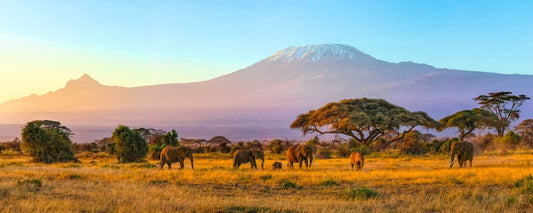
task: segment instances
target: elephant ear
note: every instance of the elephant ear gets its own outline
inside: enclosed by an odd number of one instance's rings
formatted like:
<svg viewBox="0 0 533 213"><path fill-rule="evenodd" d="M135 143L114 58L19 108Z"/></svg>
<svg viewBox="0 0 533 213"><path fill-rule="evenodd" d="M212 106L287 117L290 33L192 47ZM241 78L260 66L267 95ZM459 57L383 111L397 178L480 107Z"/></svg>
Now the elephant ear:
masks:
<svg viewBox="0 0 533 213"><path fill-rule="evenodd" d="M255 150L252 150L251 153L253 157L254 155L254 158L258 158L259 156L259 151Z"/></svg>

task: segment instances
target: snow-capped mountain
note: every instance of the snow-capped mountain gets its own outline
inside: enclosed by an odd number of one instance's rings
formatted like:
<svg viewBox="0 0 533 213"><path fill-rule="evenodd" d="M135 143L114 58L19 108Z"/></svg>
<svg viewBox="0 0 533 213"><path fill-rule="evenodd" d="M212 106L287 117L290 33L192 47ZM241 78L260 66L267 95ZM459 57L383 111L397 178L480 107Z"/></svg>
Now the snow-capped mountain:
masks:
<svg viewBox="0 0 533 213"><path fill-rule="evenodd" d="M301 60L311 62L316 62L329 60L334 59L339 60L343 60L369 58L373 58L368 55L361 52L355 48L347 45L335 44L323 44L321 45L313 45L299 46L289 47L281 50L268 57L266 60L268 62L285 62L283 63L291 62L297 60Z"/></svg>
<svg viewBox="0 0 533 213"><path fill-rule="evenodd" d="M40 96L34 95L0 104L0 123L23 123L36 119L50 119L78 125L107 125L130 124L142 126L179 126L183 129L209 125L224 129L209 129L195 128L200 132L194 136L208 138L218 135L226 135L233 139L262 139L292 137L300 133L289 130L289 125L299 113L303 113L332 101L351 98L382 98L413 111L418 110L425 111L436 120L457 111L478 106L471 98L494 91L508 91L533 97L533 75L508 75L491 73L441 69L427 65L410 62L392 63L376 59L348 45L330 44L328 45L312 45L286 48L246 68L204 82L169 84L127 88L102 85L88 75L68 82L64 88ZM533 100L522 105L522 118L533 118ZM274 127L277 131L265 131ZM95 139L102 138L98 134Z"/></svg>

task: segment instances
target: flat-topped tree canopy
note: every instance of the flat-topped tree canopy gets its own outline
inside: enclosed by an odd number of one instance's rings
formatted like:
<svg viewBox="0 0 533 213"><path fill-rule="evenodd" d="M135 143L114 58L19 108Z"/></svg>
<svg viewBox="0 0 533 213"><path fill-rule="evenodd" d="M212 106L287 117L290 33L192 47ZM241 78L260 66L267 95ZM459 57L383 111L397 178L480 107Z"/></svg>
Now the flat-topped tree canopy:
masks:
<svg viewBox="0 0 533 213"><path fill-rule="evenodd" d="M447 128L454 127L458 129L460 142L461 140L462 142L466 135L471 133L477 129L483 129L487 127L494 126L502 125L502 122L492 113L486 110L478 108L475 108L471 110L463 110L447 116L443 118L438 122L442 125L436 129L439 131L441 131Z"/></svg>
<svg viewBox="0 0 533 213"><path fill-rule="evenodd" d="M439 126L439 123L431 118L424 112L412 112L381 99L359 98L361 99L348 99L329 103L322 107L316 110L311 110L307 113L298 115L295 121L291 124L291 128L296 129L300 129L304 135L310 133L317 132L321 134L341 134L346 135L354 139L361 144L369 146L380 138L385 139L388 145L389 144L402 139L406 134L418 126L429 128L435 128Z"/></svg>
<svg viewBox="0 0 533 213"><path fill-rule="evenodd" d="M503 137L506 129L508 129L511 123L516 120L519 119L520 109L524 102L531 98L523 94L519 95L512 95L512 92L508 91L503 91L501 92L496 92L488 93L488 95L481 95L473 99L480 104L482 108L487 110L494 114L501 122L497 125L492 126L496 129L496 131L499 137Z"/></svg>

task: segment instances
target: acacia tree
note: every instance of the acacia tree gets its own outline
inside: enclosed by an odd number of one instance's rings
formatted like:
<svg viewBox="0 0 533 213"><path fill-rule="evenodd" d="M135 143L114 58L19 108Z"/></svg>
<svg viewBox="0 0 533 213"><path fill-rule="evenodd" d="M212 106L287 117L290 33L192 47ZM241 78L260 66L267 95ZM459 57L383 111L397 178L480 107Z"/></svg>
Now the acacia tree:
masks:
<svg viewBox="0 0 533 213"><path fill-rule="evenodd" d="M481 95L473 99L481 105L481 108L485 109L496 115L501 122L496 123L492 128L495 128L498 135L498 137L504 137L505 131L509 126L512 121L519 119L520 108L525 101L531 99L523 94L516 96L507 91L508 92L500 92L490 93L487 95Z"/></svg>
<svg viewBox="0 0 533 213"><path fill-rule="evenodd" d="M22 130L22 140L21 145L22 149L30 154L35 161L47 163L73 161L77 161L72 148L72 143L70 139L71 131L66 126L62 126L60 122L48 120L36 120L34 121L28 122Z"/></svg>
<svg viewBox="0 0 533 213"><path fill-rule="evenodd" d="M407 133L412 131L415 127L420 126L427 128L435 128L440 124L432 119L424 112L411 112L401 107L392 104L382 99L373 99L363 98L361 99L349 99L330 103L316 110L311 110L307 113L298 115L296 119L291 125L291 129L299 129L305 134L316 132L322 134L342 134L352 138L361 145L371 146L377 140L381 138L385 140L386 145L402 139Z"/></svg>
<svg viewBox="0 0 533 213"><path fill-rule="evenodd" d="M533 145L533 119L528 119L524 120L518 125L513 129L521 136L523 141L530 146Z"/></svg>
<svg viewBox="0 0 533 213"><path fill-rule="evenodd" d="M132 131L129 127L120 125L114 131L112 137L114 141L115 145L116 152L117 158L119 162L135 162L142 161L146 155L148 151L147 143L140 133L136 131Z"/></svg>
<svg viewBox="0 0 533 213"><path fill-rule="evenodd" d="M458 129L460 142L461 140L462 142L465 136L471 133L475 130L490 126L495 126L499 121L497 117L492 113L486 110L478 108L474 108L473 110L465 110L457 112L451 115L447 116L443 118L439 121L441 125L436 130L441 131L447 128L454 127Z"/></svg>

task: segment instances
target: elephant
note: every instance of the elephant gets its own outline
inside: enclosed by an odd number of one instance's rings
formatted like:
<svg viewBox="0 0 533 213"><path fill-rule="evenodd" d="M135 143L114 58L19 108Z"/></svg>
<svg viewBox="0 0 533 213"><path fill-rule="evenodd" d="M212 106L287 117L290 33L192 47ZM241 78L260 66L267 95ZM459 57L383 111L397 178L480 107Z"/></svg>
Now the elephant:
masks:
<svg viewBox="0 0 533 213"><path fill-rule="evenodd" d="M256 160L256 159L260 159L262 160L262 164L261 165L263 171L264 167L264 161L265 163L264 157L264 153L262 150L258 149L254 149L248 150L249 149L244 149L242 150L238 150L234 152L233 157L233 167L235 168L239 168L239 167L242 163L246 163L250 162L251 166L251 169L257 169Z"/></svg>
<svg viewBox="0 0 533 213"><path fill-rule="evenodd" d="M362 153L356 152L354 152L350 154L350 159L352 170L354 169L354 164L357 168L357 170L361 170L364 165L364 157Z"/></svg>
<svg viewBox="0 0 533 213"><path fill-rule="evenodd" d="M276 169L281 170L282 168L282 163L280 162L275 162L272 164L273 170L278 170Z"/></svg>
<svg viewBox="0 0 533 213"><path fill-rule="evenodd" d="M164 168L163 167L165 163L167 164L169 169L171 169L171 163L179 162L180 164L180 169L184 169L184 160L186 157L190 158L191 164L192 169L194 169L194 163L193 158L192 151L190 148L181 146L177 147L167 146L161 151L160 160L160 168Z"/></svg>
<svg viewBox="0 0 533 213"><path fill-rule="evenodd" d="M450 167L451 169L455 161L455 157L456 155L459 160L459 164L460 168L465 167L466 167L466 161L470 161L470 167L472 167L473 154L474 150L473 144L469 142L456 142L451 145L451 150Z"/></svg>
<svg viewBox="0 0 533 213"><path fill-rule="evenodd" d="M287 150L287 154L288 164L287 163L288 168L294 168L293 163L299 163L299 167L301 170L302 166L302 163L305 162L305 164L306 168L311 167L311 166L313 159L313 150L311 146L301 145L293 145Z"/></svg>

